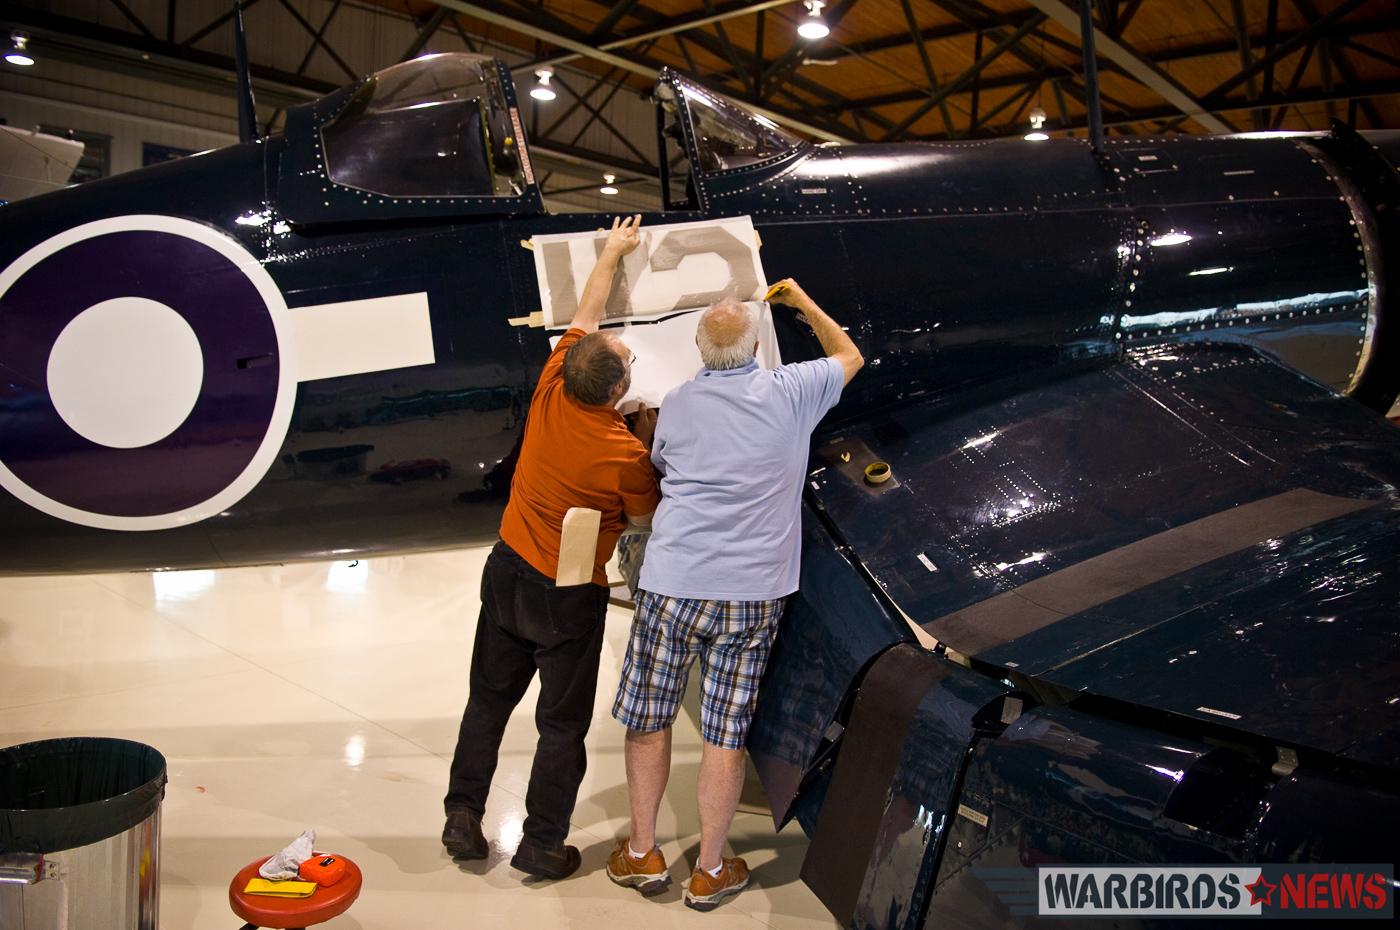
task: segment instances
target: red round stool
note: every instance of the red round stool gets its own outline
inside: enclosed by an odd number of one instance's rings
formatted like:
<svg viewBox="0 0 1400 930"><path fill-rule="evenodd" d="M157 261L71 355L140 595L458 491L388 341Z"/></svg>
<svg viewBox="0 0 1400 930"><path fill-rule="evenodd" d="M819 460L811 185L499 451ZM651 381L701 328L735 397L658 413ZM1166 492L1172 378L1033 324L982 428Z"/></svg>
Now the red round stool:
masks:
<svg viewBox="0 0 1400 930"><path fill-rule="evenodd" d="M246 894L243 890L251 879L259 877L257 869L271 857L266 856L252 862L239 871L229 886L229 903L234 913L246 922L244 930L260 928L275 928L279 930L296 930L327 921L345 912L357 898L362 884L362 875L357 865L351 860L337 854L347 867L343 878L330 887L319 887L307 898L281 898L263 895Z"/></svg>

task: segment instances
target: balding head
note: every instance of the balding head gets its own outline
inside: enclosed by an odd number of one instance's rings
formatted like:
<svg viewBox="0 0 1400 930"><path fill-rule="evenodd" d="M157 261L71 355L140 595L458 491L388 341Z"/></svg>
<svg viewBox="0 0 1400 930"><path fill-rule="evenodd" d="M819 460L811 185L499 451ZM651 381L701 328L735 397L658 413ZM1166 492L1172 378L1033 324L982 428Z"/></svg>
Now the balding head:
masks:
<svg viewBox="0 0 1400 930"><path fill-rule="evenodd" d="M727 370L743 367L753 360L757 344L758 330L756 317L744 304L732 297L726 297L715 303L703 313L697 327L696 341L704 365L711 370Z"/></svg>
<svg viewBox="0 0 1400 930"><path fill-rule="evenodd" d="M614 403L631 386L625 346L611 333L593 332L582 337L566 351L563 366L563 380L566 393L582 403L592 405L606 405Z"/></svg>

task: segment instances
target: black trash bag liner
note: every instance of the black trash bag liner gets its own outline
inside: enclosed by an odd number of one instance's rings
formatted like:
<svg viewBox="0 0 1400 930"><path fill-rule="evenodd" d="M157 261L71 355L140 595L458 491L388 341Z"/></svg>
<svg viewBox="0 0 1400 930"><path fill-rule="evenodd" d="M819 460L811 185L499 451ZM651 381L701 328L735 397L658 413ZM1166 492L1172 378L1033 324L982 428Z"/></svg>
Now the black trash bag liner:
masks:
<svg viewBox="0 0 1400 930"><path fill-rule="evenodd" d="M0 852L52 853L95 843L123 833L150 817L161 805L167 780L165 758L156 750L141 743L120 739L84 737L43 740L0 749Z"/></svg>

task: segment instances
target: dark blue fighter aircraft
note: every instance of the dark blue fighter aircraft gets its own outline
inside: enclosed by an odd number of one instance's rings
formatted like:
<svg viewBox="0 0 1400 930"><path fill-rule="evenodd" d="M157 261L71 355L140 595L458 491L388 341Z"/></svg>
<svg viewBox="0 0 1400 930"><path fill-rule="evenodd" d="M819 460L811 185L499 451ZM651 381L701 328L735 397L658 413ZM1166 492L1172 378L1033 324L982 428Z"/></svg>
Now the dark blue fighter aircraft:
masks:
<svg viewBox="0 0 1400 930"><path fill-rule="evenodd" d="M1002 926L1026 921L1030 868L1061 863L1394 863L1400 827L1400 434L1382 417L1400 389L1400 217L1393 142L1337 129L1326 135L1046 142L814 146L668 72L658 86L658 144L685 157L650 225L747 214L762 235L764 268L798 280L851 331L869 363L815 437L805 498L803 575L773 657L749 746L779 824L796 817L812 838L803 875L840 921L855 927ZM193 567L364 555L483 542L495 535L533 382L549 350L545 331L509 324L541 308L533 257L521 240L603 226L600 216L545 214L507 69L490 58L443 54L405 63L290 113L284 134L0 208L0 571L22 573ZM779 312L778 341L786 360L820 351L805 326ZM888 464L890 480L868 484L866 465Z"/></svg>

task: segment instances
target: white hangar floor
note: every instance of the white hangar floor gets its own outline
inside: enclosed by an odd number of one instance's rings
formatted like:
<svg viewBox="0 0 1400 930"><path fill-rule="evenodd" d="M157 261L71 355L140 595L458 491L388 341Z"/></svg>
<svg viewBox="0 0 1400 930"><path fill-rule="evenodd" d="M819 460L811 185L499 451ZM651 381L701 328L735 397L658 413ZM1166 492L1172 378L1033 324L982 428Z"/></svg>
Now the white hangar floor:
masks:
<svg viewBox="0 0 1400 930"><path fill-rule="evenodd" d="M59 736L112 736L156 746L168 759L169 783L163 807L161 926L226 930L239 924L227 906L228 882L241 865L280 848L307 826L318 829L318 849L346 854L364 870L360 901L326 928L592 927L831 928L834 922L797 876L807 841L794 824L776 836L766 814L739 813L730 845L754 867L754 885L710 915L684 908L680 888L699 843L694 798L699 749L694 688L676 728L674 769L658 832L675 880L667 893L649 900L609 882L602 868L613 843L628 828L622 728L608 715L628 636L629 612L610 607L589 757L570 838L583 852L583 869L571 880L526 885L508 861L520 836L524 792L534 746L533 687L508 727L485 823L492 846L489 860L455 865L440 848L441 801L467 687L467 668L477 612L477 589L485 548L405 557L212 571L0 579L0 746Z"/></svg>

